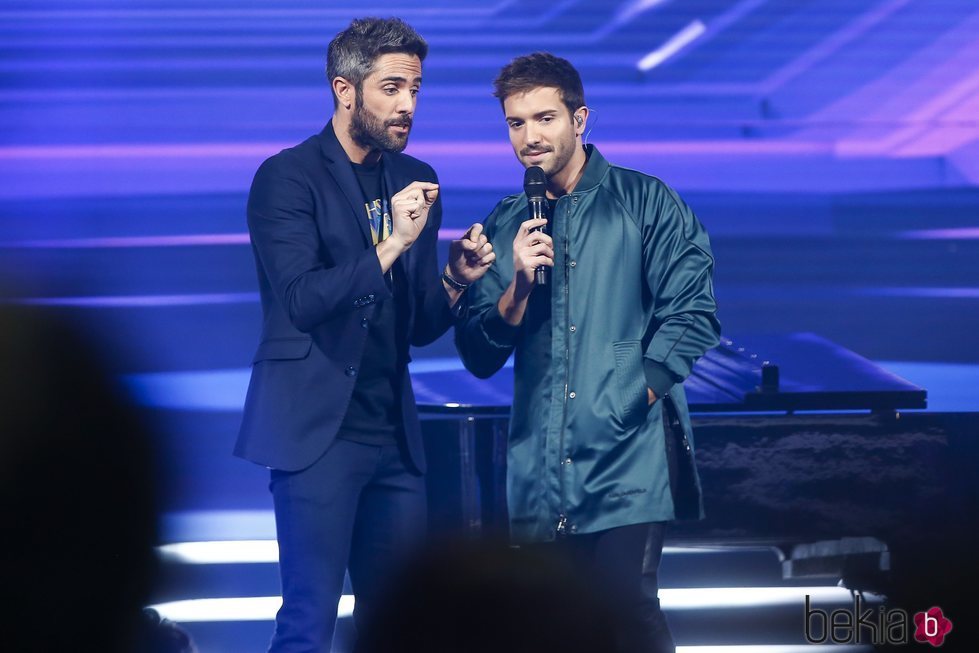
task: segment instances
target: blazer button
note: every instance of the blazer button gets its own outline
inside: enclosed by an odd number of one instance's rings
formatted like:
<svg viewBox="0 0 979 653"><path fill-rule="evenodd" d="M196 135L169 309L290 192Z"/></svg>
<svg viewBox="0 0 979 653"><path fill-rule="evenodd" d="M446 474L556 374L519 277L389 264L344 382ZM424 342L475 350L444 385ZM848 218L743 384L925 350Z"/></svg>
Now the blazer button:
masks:
<svg viewBox="0 0 979 653"><path fill-rule="evenodd" d="M361 322L361 326L364 328L368 328L369 324L369 322L367 318L363 318Z"/></svg>
<svg viewBox="0 0 979 653"><path fill-rule="evenodd" d="M346 376L351 377L355 376L356 372L355 368L351 366L350 366L346 368L345 372Z"/></svg>

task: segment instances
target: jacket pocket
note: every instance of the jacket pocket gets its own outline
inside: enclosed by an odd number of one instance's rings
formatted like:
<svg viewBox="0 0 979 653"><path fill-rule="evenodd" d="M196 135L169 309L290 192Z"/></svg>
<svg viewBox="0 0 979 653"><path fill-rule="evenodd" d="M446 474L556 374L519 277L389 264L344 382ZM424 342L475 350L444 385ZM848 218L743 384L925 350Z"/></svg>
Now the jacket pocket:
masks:
<svg viewBox="0 0 979 653"><path fill-rule="evenodd" d="M270 338L261 342L252 361L254 363L265 360L297 360L306 358L309 354L312 344L312 338L294 337Z"/></svg>
<svg viewBox="0 0 979 653"><path fill-rule="evenodd" d="M612 343L615 365L615 374L618 391L618 402L621 418L624 425L631 426L641 423L647 413L648 405L648 397L643 367L642 346L640 340L630 340Z"/></svg>

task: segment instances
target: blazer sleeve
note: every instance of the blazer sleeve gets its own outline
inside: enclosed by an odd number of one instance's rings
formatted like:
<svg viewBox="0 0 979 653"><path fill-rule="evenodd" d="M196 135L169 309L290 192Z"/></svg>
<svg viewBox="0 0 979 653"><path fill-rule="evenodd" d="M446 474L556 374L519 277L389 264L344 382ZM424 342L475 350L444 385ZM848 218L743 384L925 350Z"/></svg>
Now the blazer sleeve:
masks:
<svg viewBox="0 0 979 653"><path fill-rule="evenodd" d="M472 285L468 290L470 304L467 316L455 325L455 344L466 369L479 378L488 378L501 369L513 351L522 327L508 324L499 312L498 303L510 282L501 274L501 270L512 266L512 242L503 242L507 237L499 238L495 227L500 208L500 204L485 222L485 232L498 258L481 279Z"/></svg>
<svg viewBox="0 0 979 653"><path fill-rule="evenodd" d="M425 229L412 247L415 252L418 275L414 288L416 311L410 335L410 345L415 346L423 346L431 343L448 330L452 323L453 315L448 303L448 297L442 285L437 251L438 235L442 219L442 202L440 193L430 210ZM433 182L438 183L433 171Z"/></svg>
<svg viewBox="0 0 979 653"><path fill-rule="evenodd" d="M298 161L283 152L267 160L257 171L250 190L247 211L249 233L258 258L274 293L294 326L300 331L308 332L321 323L367 304L391 297L391 293L386 284L374 248L368 248L348 259L329 267L324 265L320 252L320 235L316 222L316 210L310 184Z"/></svg>
<svg viewBox="0 0 979 653"><path fill-rule="evenodd" d="M644 354L644 367L647 384L659 398L672 386L687 378L696 360L719 342L720 330L712 284L714 261L706 231L690 209L667 187L659 185L646 203L642 214L643 258L646 280L654 298L655 330Z"/></svg>

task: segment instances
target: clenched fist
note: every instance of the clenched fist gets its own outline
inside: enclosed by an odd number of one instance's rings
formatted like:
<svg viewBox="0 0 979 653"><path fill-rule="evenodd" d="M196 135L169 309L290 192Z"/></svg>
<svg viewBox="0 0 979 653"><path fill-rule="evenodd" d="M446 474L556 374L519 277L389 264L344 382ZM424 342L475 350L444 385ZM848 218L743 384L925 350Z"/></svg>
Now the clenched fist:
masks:
<svg viewBox="0 0 979 653"><path fill-rule="evenodd" d="M425 227L429 213L431 207L437 199L439 187L437 183L414 181L391 198L392 223L392 237L400 241L406 250L411 246Z"/></svg>

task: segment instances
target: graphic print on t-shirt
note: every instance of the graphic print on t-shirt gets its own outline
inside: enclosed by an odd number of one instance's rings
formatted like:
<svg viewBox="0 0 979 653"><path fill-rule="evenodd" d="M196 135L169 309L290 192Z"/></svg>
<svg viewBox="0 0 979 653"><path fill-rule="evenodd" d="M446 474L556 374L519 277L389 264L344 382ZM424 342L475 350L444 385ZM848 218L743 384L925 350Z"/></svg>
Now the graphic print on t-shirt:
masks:
<svg viewBox="0 0 979 653"><path fill-rule="evenodd" d="M371 230L372 237L374 246L391 235L392 228L392 220L390 213L387 209L387 201L380 199L376 199L371 202L367 202L364 204Z"/></svg>

